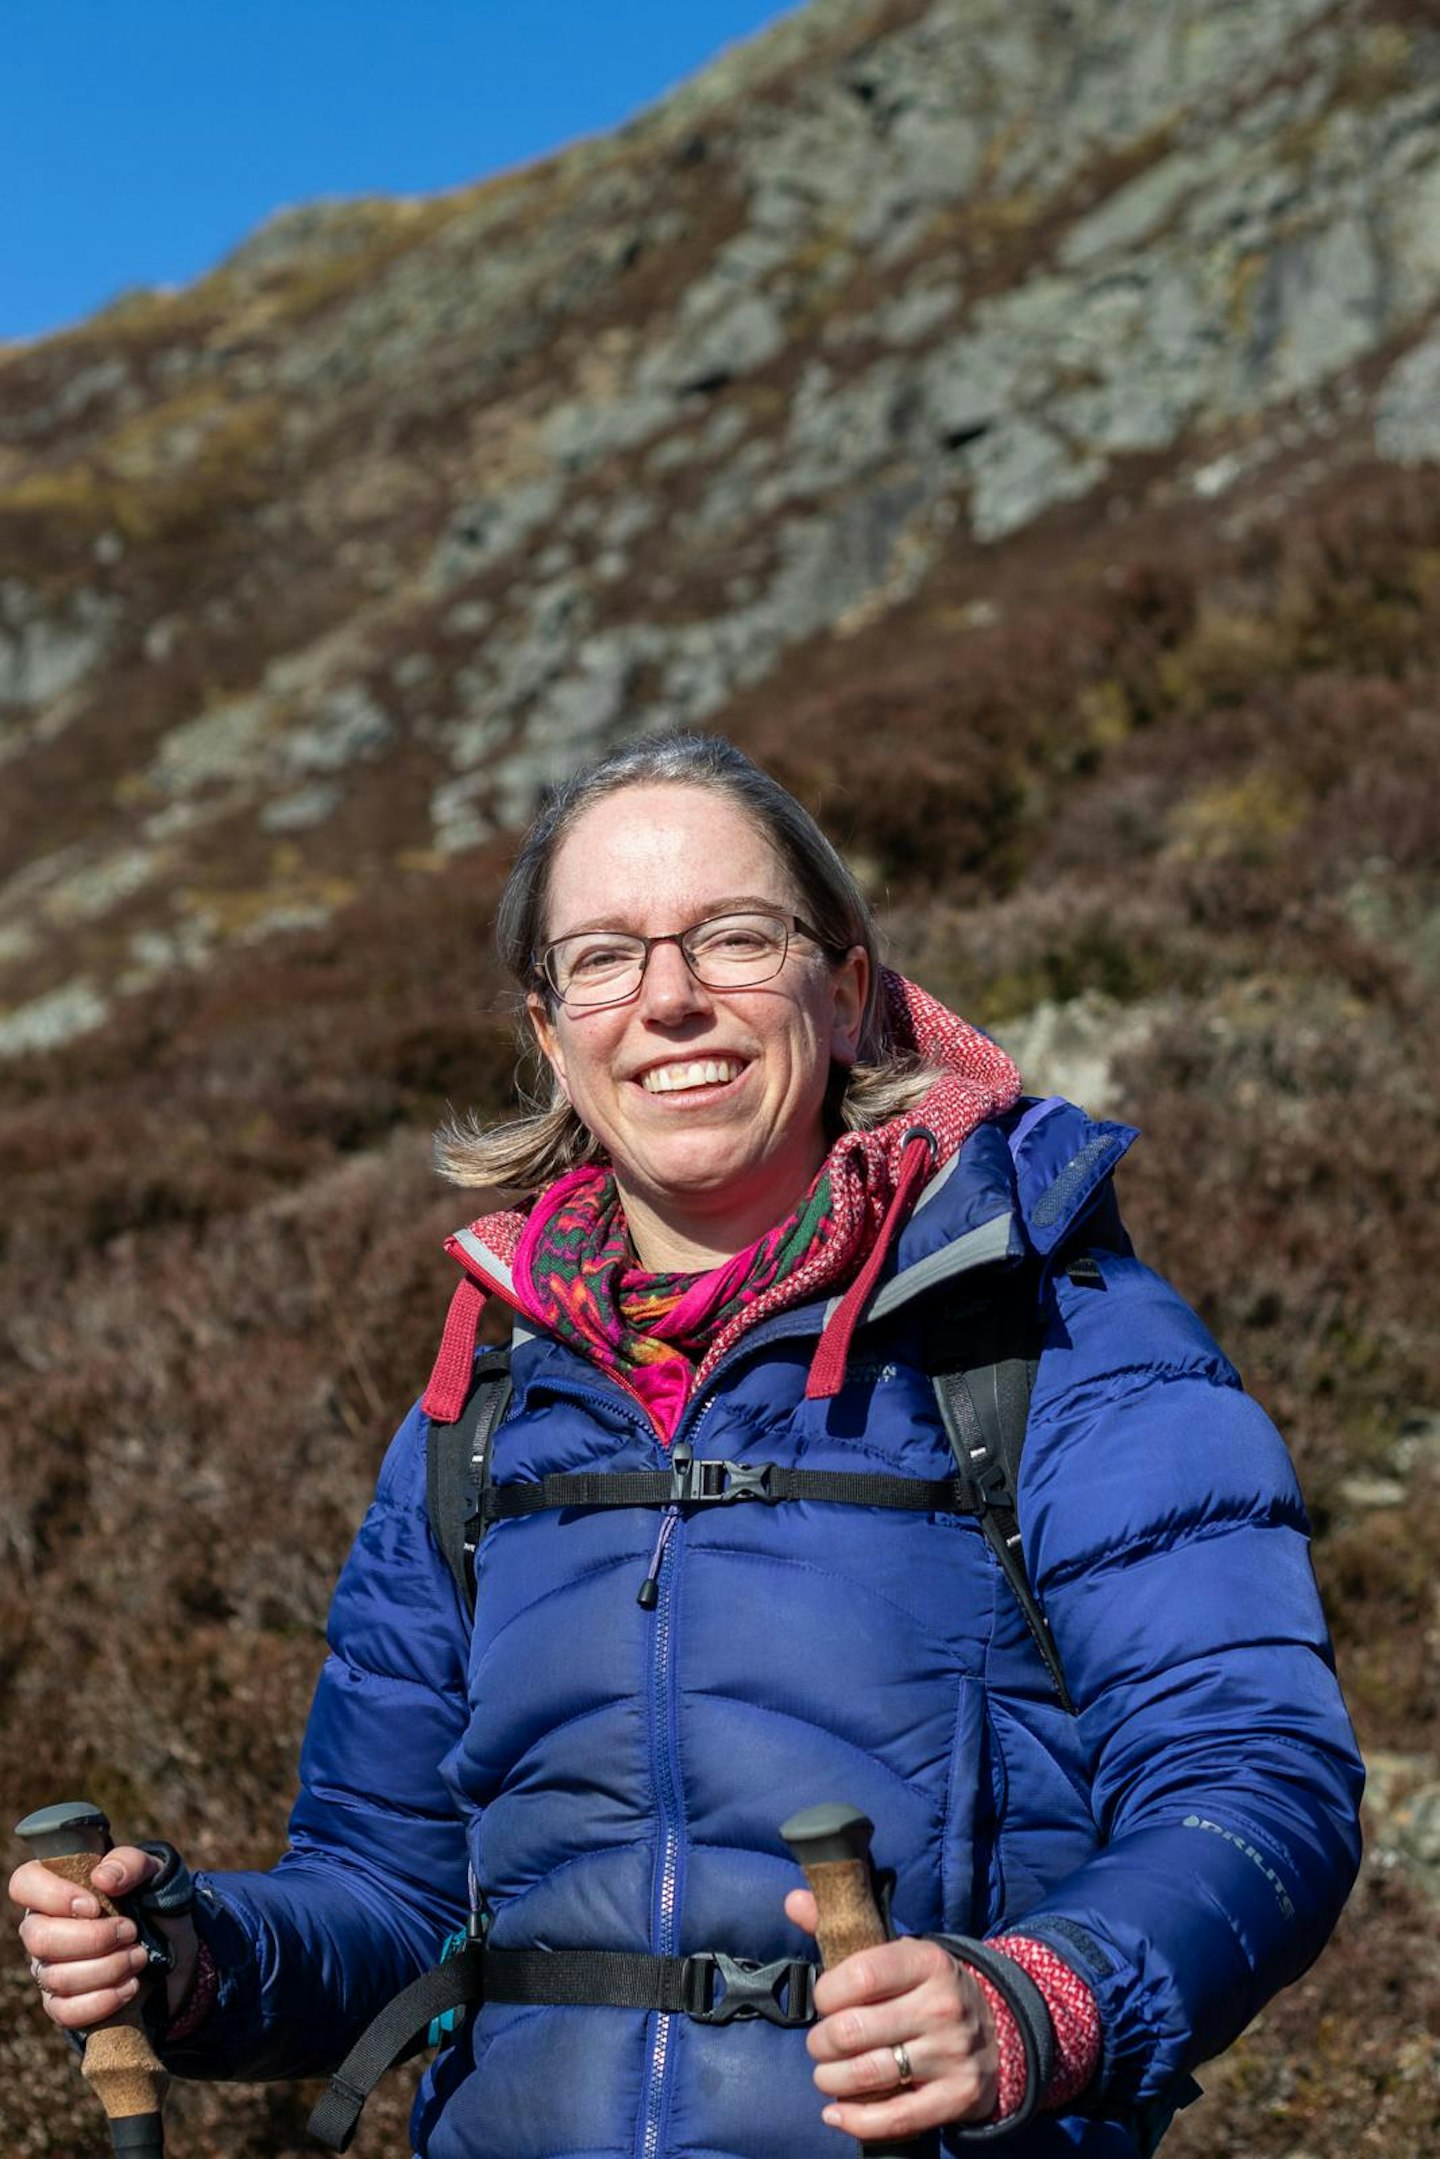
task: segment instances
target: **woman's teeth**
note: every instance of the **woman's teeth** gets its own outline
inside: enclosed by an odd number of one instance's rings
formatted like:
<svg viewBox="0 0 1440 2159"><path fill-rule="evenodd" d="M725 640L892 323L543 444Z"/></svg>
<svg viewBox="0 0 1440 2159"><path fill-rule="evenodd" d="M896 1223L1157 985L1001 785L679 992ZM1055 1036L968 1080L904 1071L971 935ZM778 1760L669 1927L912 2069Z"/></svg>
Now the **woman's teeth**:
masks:
<svg viewBox="0 0 1440 2159"><path fill-rule="evenodd" d="M711 1059L676 1063L648 1070L641 1075L641 1085L649 1093L664 1093L728 1082L744 1068L739 1061Z"/></svg>

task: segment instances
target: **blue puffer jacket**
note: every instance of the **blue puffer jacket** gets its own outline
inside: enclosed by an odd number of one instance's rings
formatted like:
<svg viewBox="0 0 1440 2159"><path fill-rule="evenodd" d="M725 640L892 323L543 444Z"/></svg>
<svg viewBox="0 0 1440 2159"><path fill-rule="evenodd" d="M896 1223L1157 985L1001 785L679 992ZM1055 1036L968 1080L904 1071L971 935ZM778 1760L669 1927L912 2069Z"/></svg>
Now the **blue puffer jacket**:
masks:
<svg viewBox="0 0 1440 2159"><path fill-rule="evenodd" d="M807 1401L803 1389L824 1308L799 1309L757 1326L726 1359L682 1426L698 1455L939 1478L952 1464L918 1343L925 1318L1026 1263L1048 1318L1019 1491L1025 1550L1079 1713L1063 1712L974 1520L806 1502L700 1509L673 1526L654 1611L636 1603L657 1536L653 1512L574 1510L500 1522L483 1543L473 1636L425 1517L425 1419L416 1411L399 1432L337 1593L287 1856L271 1874L210 1876L201 1915L224 1975L218 2013L172 2065L189 2074L269 2076L331 2067L375 2009L424 1967L465 1915L468 1865L492 1910L494 1944L698 1952L771 1960L812 1950L781 1909L797 1877L776 1828L797 1807L842 1798L871 1815L901 1930L990 1934L1021 1924L1080 1971L1101 2005L1104 2059L1079 2111L1036 2121L1004 2143L1017 2159L1128 2159L1146 2109L1164 2112L1192 2065L1217 2052L1324 1944L1355 1872L1360 1766L1333 1674L1295 1481L1278 1437L1193 1313L1135 1258L1115 1225L1108 1176L1133 1134L1048 1102L982 1127L928 1190L904 1230L834 1401ZM839 2147L822 2122L801 2031L613 2009L489 2005L437 2056L416 2103L415 2150L433 2159L828 2159ZM514 1408L494 1444L498 1482L586 1468L653 1469L664 1457L635 1404L552 1338L517 1344ZM1042 1265L1084 1225L1101 1241L1099 1285Z"/></svg>

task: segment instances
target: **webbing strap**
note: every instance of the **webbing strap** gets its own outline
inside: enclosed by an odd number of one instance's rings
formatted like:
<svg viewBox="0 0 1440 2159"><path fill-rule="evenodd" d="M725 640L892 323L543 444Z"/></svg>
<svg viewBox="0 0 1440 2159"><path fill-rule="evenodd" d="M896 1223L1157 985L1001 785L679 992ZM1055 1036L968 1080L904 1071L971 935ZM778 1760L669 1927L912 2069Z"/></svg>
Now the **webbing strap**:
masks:
<svg viewBox="0 0 1440 2159"><path fill-rule="evenodd" d="M936 1373L933 1384L938 1405L956 1458L970 1482L969 1509L977 1514L981 1528L1019 1606L1063 1707L1073 1715L1074 1709L1054 1635L1028 1578L1015 1501L1019 1452L1024 1437L1024 1414L1033 1380L1033 1367L1017 1357L986 1367Z"/></svg>
<svg viewBox="0 0 1440 2159"><path fill-rule="evenodd" d="M309 2133L331 2149L343 2153L348 2149L366 2099L387 2069L416 2051L432 2020L480 1998L482 1945L477 1941L469 1944L405 1988L373 2019L332 2077L308 2122Z"/></svg>
<svg viewBox="0 0 1440 2159"><path fill-rule="evenodd" d="M759 2017L789 2029L812 2023L815 1967L803 1959L782 1959L766 1965L716 1952L702 1952L682 1957L604 1950L568 1951L486 1949L483 1964L484 1999L504 2003L615 2007L685 2015L698 2022L717 2024Z"/></svg>
<svg viewBox="0 0 1440 2159"><path fill-rule="evenodd" d="M814 2021L813 1991L817 1968L800 1957L762 1963L708 1950L681 1957L614 1951L496 1950L474 1939L397 1995L367 2028L333 2076L309 2120L309 2134L336 2152L347 2151L369 2094L390 2067L414 2052L433 2020L451 2010L483 2002L612 2007L685 2015L700 2023L721 2024L758 2018L785 2028L800 2028Z"/></svg>
<svg viewBox="0 0 1440 2159"><path fill-rule="evenodd" d="M487 1486L481 1501L483 1523L569 1508L654 1508L759 1502L814 1501L920 1512L973 1511L961 1478L921 1479L870 1473L793 1470L774 1463L748 1463L697 1458L677 1461L672 1470L661 1472L558 1472L530 1482Z"/></svg>
<svg viewBox="0 0 1440 2159"><path fill-rule="evenodd" d="M468 1607L473 1607L473 1554L478 1531L475 1512L483 1485L492 1437L510 1402L512 1391L507 1350L486 1351L476 1362L472 1390L459 1419L451 1425L431 1419L427 1436L427 1512L431 1529Z"/></svg>

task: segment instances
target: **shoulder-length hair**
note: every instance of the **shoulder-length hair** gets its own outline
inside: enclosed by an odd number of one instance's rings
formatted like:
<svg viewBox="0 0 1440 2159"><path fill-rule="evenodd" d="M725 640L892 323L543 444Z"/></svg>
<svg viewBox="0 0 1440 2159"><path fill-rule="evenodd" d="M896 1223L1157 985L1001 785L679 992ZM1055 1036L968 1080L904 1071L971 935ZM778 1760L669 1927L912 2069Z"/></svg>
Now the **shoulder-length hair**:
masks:
<svg viewBox="0 0 1440 2159"><path fill-rule="evenodd" d="M552 1008L557 1000L537 961L546 939L550 876L560 846L584 813L599 800L632 787L670 785L703 788L727 797L766 838L794 882L804 914L829 949L842 954L860 945L871 963L856 1063L833 1066L826 1101L828 1133L869 1129L916 1106L937 1076L933 1068L893 1044L880 979L879 935L871 912L851 872L808 812L785 788L734 745L717 736L672 733L639 738L593 761L550 792L523 840L496 913L496 950L524 997L537 993ZM487 1187L510 1201L528 1200L569 1169L605 1159L604 1150L574 1112L540 1054L527 1018L522 1027L521 1114L497 1125L484 1125L473 1112L447 1118L435 1137L435 1163L442 1176L466 1188ZM538 1065L538 1086L527 1085L526 1066Z"/></svg>

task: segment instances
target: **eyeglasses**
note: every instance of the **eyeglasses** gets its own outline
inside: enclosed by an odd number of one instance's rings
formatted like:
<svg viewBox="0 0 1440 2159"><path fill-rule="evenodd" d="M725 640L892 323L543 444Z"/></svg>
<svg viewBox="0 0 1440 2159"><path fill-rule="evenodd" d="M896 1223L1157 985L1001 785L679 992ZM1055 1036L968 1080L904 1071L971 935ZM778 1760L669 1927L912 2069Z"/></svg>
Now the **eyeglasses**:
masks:
<svg viewBox="0 0 1440 2159"><path fill-rule="evenodd" d="M706 988L722 991L757 985L778 975L785 963L791 936L798 934L830 953L840 951L799 918L749 910L715 916L678 932L650 937L606 930L583 931L554 941L536 956L536 967L559 999L572 1010L623 1003L637 994L654 948L667 944L677 945L692 976Z"/></svg>

